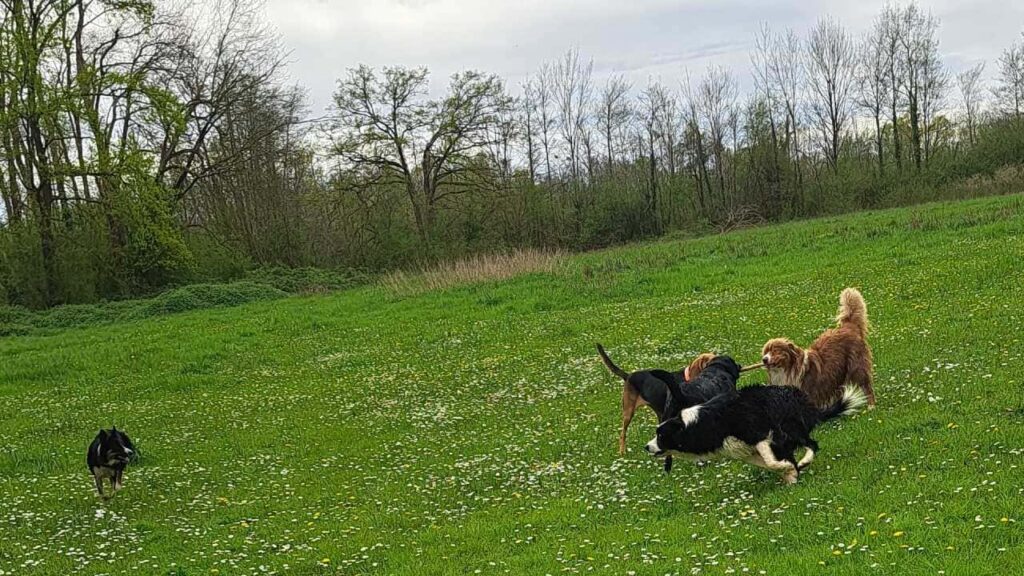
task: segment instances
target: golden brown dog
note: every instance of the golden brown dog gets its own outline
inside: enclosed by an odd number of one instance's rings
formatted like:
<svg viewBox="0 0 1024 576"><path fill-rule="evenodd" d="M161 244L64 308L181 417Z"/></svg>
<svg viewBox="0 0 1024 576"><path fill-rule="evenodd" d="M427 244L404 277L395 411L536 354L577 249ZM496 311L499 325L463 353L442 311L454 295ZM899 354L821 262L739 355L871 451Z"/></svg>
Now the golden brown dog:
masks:
<svg viewBox="0 0 1024 576"><path fill-rule="evenodd" d="M841 396L845 383L850 382L860 387L867 397L869 406L875 406L875 398L872 386L872 352L866 340L869 327L865 301L859 291L853 288L846 288L841 294L836 328L827 330L812 343L805 351L786 338L777 338L767 341L762 350L762 361L772 384L793 386L798 387L808 395L814 404L820 408L829 406Z"/></svg>

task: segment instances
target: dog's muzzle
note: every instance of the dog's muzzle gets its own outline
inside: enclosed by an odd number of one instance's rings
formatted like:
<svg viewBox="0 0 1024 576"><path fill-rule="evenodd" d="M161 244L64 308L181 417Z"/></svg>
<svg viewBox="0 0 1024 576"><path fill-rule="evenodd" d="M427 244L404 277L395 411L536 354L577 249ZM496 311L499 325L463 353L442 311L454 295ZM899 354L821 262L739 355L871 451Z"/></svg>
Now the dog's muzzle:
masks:
<svg viewBox="0 0 1024 576"><path fill-rule="evenodd" d="M664 454L664 451L660 449L656 438L653 439L645 445L645 450L652 456L660 456Z"/></svg>
<svg viewBox="0 0 1024 576"><path fill-rule="evenodd" d="M762 358L762 363L766 366L768 366L771 360L771 358L770 354L765 354Z"/></svg>

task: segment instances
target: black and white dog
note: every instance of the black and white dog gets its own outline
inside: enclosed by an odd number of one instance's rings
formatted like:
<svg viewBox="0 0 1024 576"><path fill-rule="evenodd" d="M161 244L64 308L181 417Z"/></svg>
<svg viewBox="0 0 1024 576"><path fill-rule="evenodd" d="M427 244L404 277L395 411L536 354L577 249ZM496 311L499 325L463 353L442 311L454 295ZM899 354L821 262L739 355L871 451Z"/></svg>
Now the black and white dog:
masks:
<svg viewBox="0 0 1024 576"><path fill-rule="evenodd" d="M123 432L114 427L110 430L101 429L89 447L87 458L87 465L94 478L97 491L99 496L106 499L113 496L123 486L123 475L125 467L137 457L136 449L129 437ZM109 497L104 494L102 479L108 478L111 484L112 492Z"/></svg>
<svg viewBox="0 0 1024 576"><path fill-rule="evenodd" d="M689 382L682 383L678 380L667 382L667 388L669 392L664 408L659 412L659 426L672 419L687 408L712 400L721 395L736 394L736 383L742 369L730 356L716 356L704 368L696 378ZM672 467L666 454L665 472L670 472Z"/></svg>
<svg viewBox="0 0 1024 576"><path fill-rule="evenodd" d="M859 387L845 387L842 397L829 407L819 411L800 389L792 387L753 385L741 389L723 392L706 401L695 403L685 395L683 389L669 388L675 403L672 409L681 408L659 425L656 437L645 446L648 453L656 457L675 455L697 460L704 460L722 457L737 459L779 473L786 483L795 483L801 471L813 461L819 444L809 435L818 424L837 417L855 413L866 404L866 396ZM807 448L799 463L795 459L795 450Z"/></svg>

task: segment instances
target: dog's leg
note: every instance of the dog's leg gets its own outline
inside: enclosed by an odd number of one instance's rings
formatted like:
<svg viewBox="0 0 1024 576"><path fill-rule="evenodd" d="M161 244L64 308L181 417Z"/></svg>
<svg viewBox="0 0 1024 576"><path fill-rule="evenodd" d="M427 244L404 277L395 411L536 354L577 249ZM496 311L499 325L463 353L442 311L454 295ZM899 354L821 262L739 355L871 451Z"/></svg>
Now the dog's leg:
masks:
<svg viewBox="0 0 1024 576"><path fill-rule="evenodd" d="M803 470L813 462L815 455L815 449L808 447L807 448L804 455L798 463L796 467L800 470Z"/></svg>
<svg viewBox="0 0 1024 576"><path fill-rule="evenodd" d="M862 367L857 367L850 373L849 380L861 388L867 397L867 401L869 409L874 407L876 403L873 387L873 379L870 370Z"/></svg>
<svg viewBox="0 0 1024 576"><path fill-rule="evenodd" d="M627 382L624 384L622 398L622 422L619 440L619 456L626 454L626 442L627 432L635 413L638 402L639 394L632 385Z"/></svg>
<svg viewBox="0 0 1024 576"><path fill-rule="evenodd" d="M766 468L777 472L781 474L784 481L791 484L796 482L798 474L796 466L788 462L778 460L772 450L768 440L763 440L755 446L756 450L765 464Z"/></svg>
<svg viewBox="0 0 1024 576"><path fill-rule="evenodd" d="M806 441L806 451L797 465L798 470L804 470L812 463L814 459L819 447L816 441L808 437Z"/></svg>
<svg viewBox="0 0 1024 576"><path fill-rule="evenodd" d="M98 494L101 498L105 498L104 494L103 489L102 477L98 474L94 474L95 486Z"/></svg>
<svg viewBox="0 0 1024 576"><path fill-rule="evenodd" d="M112 480L113 489L115 493L123 487L123 470L118 470Z"/></svg>

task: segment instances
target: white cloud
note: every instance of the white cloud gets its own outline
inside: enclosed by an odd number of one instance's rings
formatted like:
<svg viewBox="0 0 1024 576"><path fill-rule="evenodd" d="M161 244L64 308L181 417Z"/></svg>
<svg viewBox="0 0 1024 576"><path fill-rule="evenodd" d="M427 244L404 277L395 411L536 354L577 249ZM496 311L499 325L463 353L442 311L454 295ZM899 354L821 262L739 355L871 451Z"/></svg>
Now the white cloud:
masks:
<svg viewBox="0 0 1024 576"><path fill-rule="evenodd" d="M856 34L866 29L885 2L880 0L852 2L833 0L815 3L777 0L647 0L639 2L608 0L268 0L266 14L292 52L289 67L293 81L308 88L314 114L321 112L327 105L336 80L356 64L426 66L432 71L434 90L442 90L443 78L458 70L473 68L498 73L515 87L542 62L555 59L573 45L594 61L598 83L612 73L622 73L639 86L653 76L673 85L689 71L697 76L708 63L732 68L743 87L749 85L749 48L762 21L778 29L790 27L803 32L821 16L832 15ZM935 0L921 3L942 19L941 49L954 71L979 60L993 61L1016 37L1024 26L1024 2Z"/></svg>

